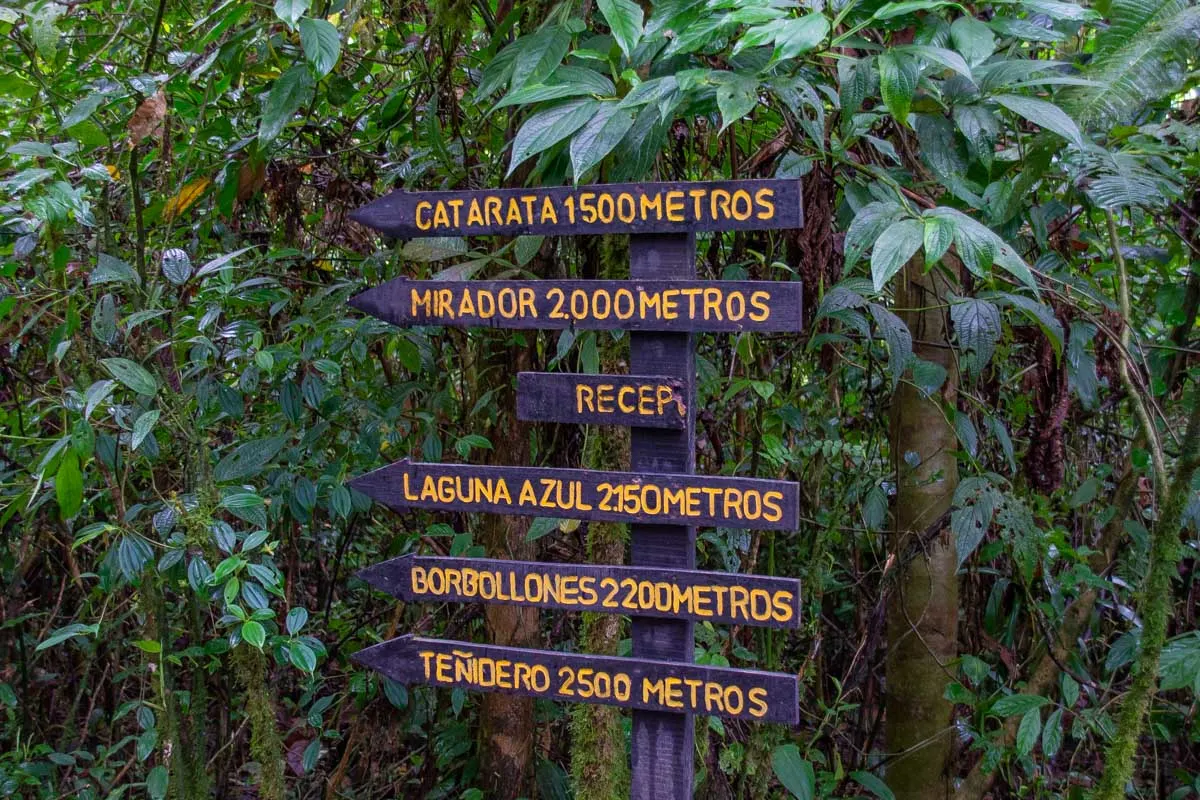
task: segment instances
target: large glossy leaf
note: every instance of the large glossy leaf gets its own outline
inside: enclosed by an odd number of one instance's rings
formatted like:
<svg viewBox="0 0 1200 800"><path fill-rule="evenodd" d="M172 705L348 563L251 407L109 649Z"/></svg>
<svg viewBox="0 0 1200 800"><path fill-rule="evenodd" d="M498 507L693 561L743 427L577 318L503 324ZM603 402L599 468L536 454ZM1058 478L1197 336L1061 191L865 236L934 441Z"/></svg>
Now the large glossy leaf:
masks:
<svg viewBox="0 0 1200 800"><path fill-rule="evenodd" d="M307 60L312 67L318 79L330 73L340 57L341 45L339 33L333 24L323 19L304 18L298 22L302 45Z"/></svg>
<svg viewBox="0 0 1200 800"><path fill-rule="evenodd" d="M811 763L802 757L795 744L777 746L772 755L772 767L781 784L798 800L812 800L815 796L815 774Z"/></svg>
<svg viewBox="0 0 1200 800"><path fill-rule="evenodd" d="M313 86L313 80L308 67L302 64L298 64L291 67L276 80L268 94L264 106L258 134L259 141L264 144L270 143L276 139L293 116L311 97Z"/></svg>
<svg viewBox="0 0 1200 800"><path fill-rule="evenodd" d="M603 104L600 109L588 123L573 136L570 146L570 156L575 180L579 181L618 145L634 123L634 115L619 106L619 102L614 100Z"/></svg>
<svg viewBox="0 0 1200 800"><path fill-rule="evenodd" d="M308 10L312 0L275 0L274 6L274 10L277 16L288 25L288 27L294 29L297 23L300 19Z"/></svg>
<svg viewBox="0 0 1200 800"><path fill-rule="evenodd" d="M601 12L619 46L627 57L631 56L641 38L644 18L642 7L633 0L597 0L597 6Z"/></svg>
<svg viewBox="0 0 1200 800"><path fill-rule="evenodd" d="M1057 106L1049 102L1020 95L1003 94L993 96L994 100L1005 108L1033 123L1064 137L1073 144L1082 149L1084 145L1082 134L1073 120Z"/></svg>
<svg viewBox="0 0 1200 800"><path fill-rule="evenodd" d="M109 358L101 360L102 365L115 379L128 388L141 395L154 395L157 390L157 381L147 370L136 363L124 358Z"/></svg>
<svg viewBox="0 0 1200 800"><path fill-rule="evenodd" d="M590 98L571 101L539 112L531 116L518 131L513 141L512 152L508 175L527 159L542 152L570 136L590 121L600 106L599 102Z"/></svg>
<svg viewBox="0 0 1200 800"><path fill-rule="evenodd" d="M919 77L919 64L915 58L903 52L891 51L882 53L878 58L880 77L880 89L885 105L901 125L907 121Z"/></svg>
<svg viewBox="0 0 1200 800"><path fill-rule="evenodd" d="M881 233L905 212L898 203L891 202L875 201L861 208L855 215L846 234L844 245L844 270L848 271L877 239Z"/></svg>
<svg viewBox="0 0 1200 800"><path fill-rule="evenodd" d="M716 98L722 121L721 130L725 130L730 125L748 115L758 104L758 82L748 77L726 72L716 90Z"/></svg>
<svg viewBox="0 0 1200 800"><path fill-rule="evenodd" d="M921 247L924 239L924 226L920 220L910 219L903 219L893 223L882 232L874 244L871 259L871 271L874 289L881 292L888 282Z"/></svg>
<svg viewBox="0 0 1200 800"><path fill-rule="evenodd" d="M912 336L907 326L897 315L878 303L870 303L869 308L878 330L888 345L888 371L891 376L893 389L898 385L913 355L912 344Z"/></svg>
<svg viewBox="0 0 1200 800"><path fill-rule="evenodd" d="M958 17L951 26L951 41L954 47L972 67L982 63L991 56L995 49L995 38L990 28L983 22L969 15Z"/></svg>
<svg viewBox="0 0 1200 800"><path fill-rule="evenodd" d="M512 47L516 47L510 86L514 90L519 89L529 84L540 83L558 67L569 49L571 38L570 33L561 25L548 25L529 36L518 40Z"/></svg>
<svg viewBox="0 0 1200 800"><path fill-rule="evenodd" d="M221 482L240 480L257 474L282 448L286 441L285 436L277 436L244 443L222 458L213 469L213 478Z"/></svg>
<svg viewBox="0 0 1200 800"><path fill-rule="evenodd" d="M769 24L775 31L775 47L774 58L780 60L792 59L804 52L811 50L821 43L829 33L830 27L829 21L822 13L811 13L798 18Z"/></svg>
<svg viewBox="0 0 1200 800"><path fill-rule="evenodd" d="M966 298L951 304L950 310L951 318L960 347L963 351L960 363L965 371L978 373L990 360L1001 333L1001 322L999 308L984 299Z"/></svg>

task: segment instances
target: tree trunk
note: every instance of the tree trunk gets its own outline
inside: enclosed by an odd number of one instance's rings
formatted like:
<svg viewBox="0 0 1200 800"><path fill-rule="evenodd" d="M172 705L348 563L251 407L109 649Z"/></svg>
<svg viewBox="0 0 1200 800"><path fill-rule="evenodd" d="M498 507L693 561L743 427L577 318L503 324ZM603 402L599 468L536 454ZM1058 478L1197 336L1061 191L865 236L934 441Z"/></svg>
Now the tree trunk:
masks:
<svg viewBox="0 0 1200 800"><path fill-rule="evenodd" d="M508 800L531 795L534 746L534 703L533 698L487 692L481 696L481 778L487 797ZM496 396L498 416L490 435L493 447L491 463L502 465L527 465L531 458L529 425L517 421L514 392L516 372L530 368L531 358L529 347L515 344L509 347L495 347L483 374L508 376L510 382L506 390ZM485 619L489 642L498 646L539 647L539 613L536 608L499 604L485 604ZM529 561L536 560L536 545L526 540L528 522L519 517L485 514L479 516L480 539L489 558ZM499 343L485 340L481 346Z"/></svg>
<svg viewBox="0 0 1200 800"><path fill-rule="evenodd" d="M950 723L953 705L942 697L949 678L946 665L957 656L957 554L948 516L959 477L955 453L959 446L947 410L955 408L958 382L957 363L949 346L950 326L945 304L955 286L939 266L926 274L921 259L913 259L903 270L896 288L896 305L913 336L915 356L942 365L948 374L939 394L928 397L910 383L901 383L894 396L891 453L898 473L892 560L892 599L888 604L886 682L886 746L892 760L887 769L887 781L898 800L935 800L953 795L948 767L952 743Z"/></svg>
<svg viewBox="0 0 1200 800"><path fill-rule="evenodd" d="M619 708L601 705L577 704L572 708L571 739L571 768L576 800L621 800L630 796L629 761ZM623 471L630 467L630 430L623 426L589 426L587 430L581 467L588 469ZM589 267L595 255L596 269L587 269L587 277L616 279L628 276L628 249L625 237L605 236L578 241ZM587 525L587 562L593 564L623 564L625 560L626 528L621 523L593 521ZM583 614L580 652L602 655L616 655L621 635L621 618L618 614ZM615 375L627 372L628 358L624 341L616 342L608 332L599 332L600 372Z"/></svg>

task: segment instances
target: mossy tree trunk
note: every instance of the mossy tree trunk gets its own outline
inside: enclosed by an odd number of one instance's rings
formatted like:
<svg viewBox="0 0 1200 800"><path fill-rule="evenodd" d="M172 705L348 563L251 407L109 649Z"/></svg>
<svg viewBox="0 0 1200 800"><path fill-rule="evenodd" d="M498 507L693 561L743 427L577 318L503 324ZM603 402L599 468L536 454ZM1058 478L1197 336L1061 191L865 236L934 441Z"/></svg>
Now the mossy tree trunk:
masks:
<svg viewBox="0 0 1200 800"><path fill-rule="evenodd" d="M534 703L533 698L486 692L481 697L481 778L487 797L505 800L531 796L534 760ZM492 349L484 374L507 377L506 389L496 395L498 413L490 438L493 446L491 462L500 465L521 465L531 463L530 426L516 419L515 394L516 372L530 369L532 361L529 347L514 339L510 346ZM528 521L519 517L479 514L479 537L488 557L506 560L534 561L538 555L535 543L527 541ZM484 604L488 641L498 646L540 647L539 611L535 608L501 604Z"/></svg>
<svg viewBox="0 0 1200 800"><path fill-rule="evenodd" d="M958 372L953 352L949 347L950 325L946 303L956 284L940 266L926 273L921 260L916 258L904 267L896 287L896 305L913 336L915 356L944 366L947 379L938 393L928 397L910 383L902 383L894 394L891 451L897 472L891 592L887 615L886 710L886 747L893 760L888 766L887 781L898 800L935 800L952 796L952 782L948 770L952 741L950 726L952 706L943 696L948 679L948 665L957 655L958 586L956 577L957 555L948 515L958 480L956 434L947 413L957 400Z"/></svg>
<svg viewBox="0 0 1200 800"><path fill-rule="evenodd" d="M1132 685L1122 700L1117 720L1117 731L1106 752L1104 772L1095 796L1096 800L1120 800L1126 796L1125 786L1133 777L1138 746L1146 715L1157 687L1161 654L1166 641L1175 597L1172 584L1177 575L1180 552L1179 538L1185 511L1193 491L1193 479L1200 464L1200 392L1194 394L1187 428L1180 450L1180 457L1159 518L1153 531L1147 577L1139 605L1143 623L1139 652L1135 662Z"/></svg>

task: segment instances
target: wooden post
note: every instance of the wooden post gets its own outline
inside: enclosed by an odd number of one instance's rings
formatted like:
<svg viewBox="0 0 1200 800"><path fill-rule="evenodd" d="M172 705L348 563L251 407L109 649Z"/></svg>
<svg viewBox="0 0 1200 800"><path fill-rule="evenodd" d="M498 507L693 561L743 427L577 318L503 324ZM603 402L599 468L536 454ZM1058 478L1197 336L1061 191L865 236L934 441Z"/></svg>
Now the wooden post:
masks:
<svg viewBox="0 0 1200 800"><path fill-rule="evenodd" d="M634 428L631 433L631 472L694 473L695 371L692 333L631 333L631 373L642 375L662 375L682 379L687 424L681 430ZM691 800L694 777L694 722L693 715L636 710L632 714L632 765L631 798L638 800ZM694 279L695 275L695 234L680 234L635 234L630 237L631 280ZM695 569L695 527L635 523L631 527L631 558L634 566ZM633 657L691 663L694 659L694 623L687 619L664 619L634 616L632 620Z"/></svg>

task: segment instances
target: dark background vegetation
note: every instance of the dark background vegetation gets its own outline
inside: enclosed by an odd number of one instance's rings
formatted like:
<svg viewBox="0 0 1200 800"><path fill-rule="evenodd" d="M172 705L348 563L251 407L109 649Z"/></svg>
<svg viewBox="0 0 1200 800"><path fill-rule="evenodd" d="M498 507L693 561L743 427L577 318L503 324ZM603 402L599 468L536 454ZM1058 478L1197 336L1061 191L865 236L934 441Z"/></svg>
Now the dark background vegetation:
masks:
<svg viewBox="0 0 1200 800"><path fill-rule="evenodd" d="M0 796L100 798L625 797L629 717L614 710L400 686L353 667L348 657L362 646L405 632L587 652L627 653L626 622L491 606L404 607L355 580L354 570L407 551L617 564L625 558L624 528L608 524L386 512L347 488L346 480L397 458L626 469L629 443L619 430L518 424L512 409L516 370L622 371L629 346L620 335L390 328L347 309L352 293L390 277L626 277L628 244L619 237L381 241L346 213L393 187L439 189L635 179L798 178L808 207L804 230L700 236L701 277L803 280L808 313L801 336L706 335L699 342L698 472L800 481L803 519L797 532L702 530L699 558L703 568L801 577L805 626L796 632L697 626L696 661L795 672L802 681L798 728L698 719L696 793L701 798L1200 797L1200 660L1193 330L1200 301L1196 65L1200 10L1185 0L844 1L680 0L659 4L352 0L3 2L0 20L0 550Z"/></svg>

